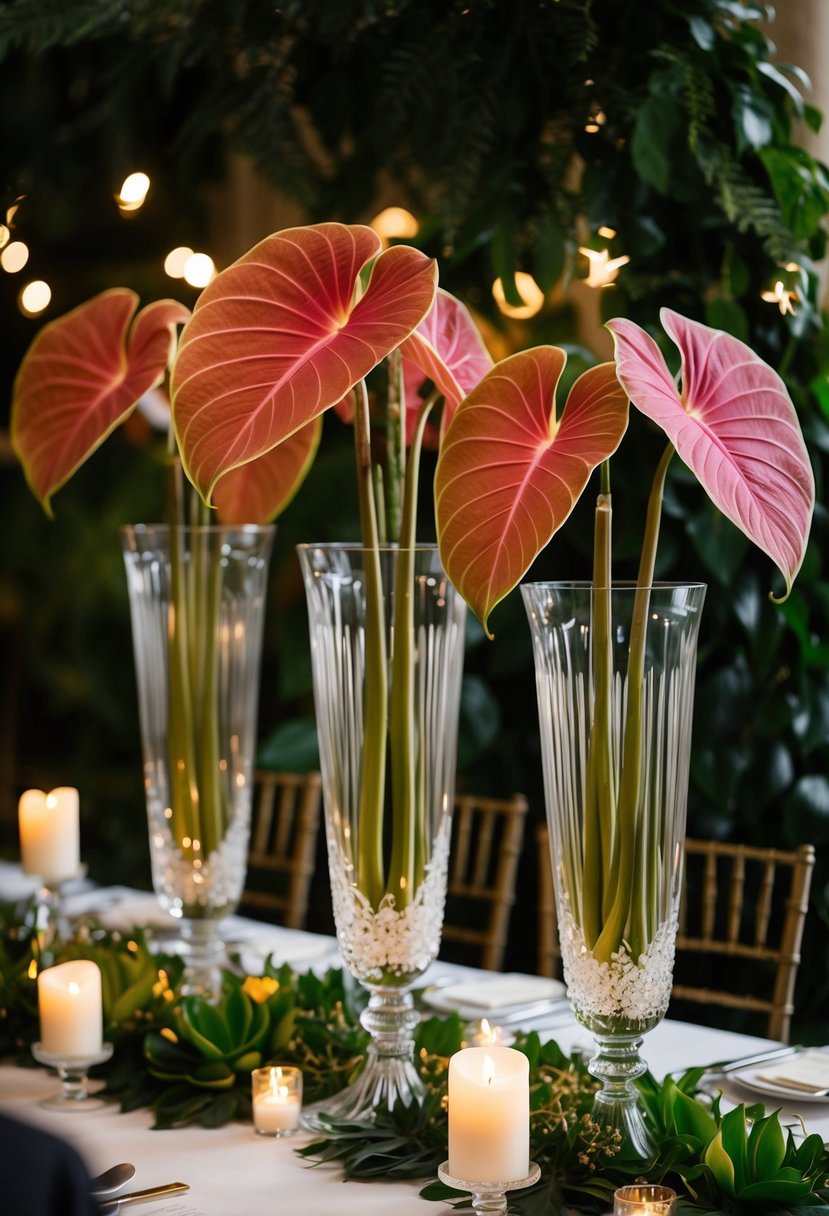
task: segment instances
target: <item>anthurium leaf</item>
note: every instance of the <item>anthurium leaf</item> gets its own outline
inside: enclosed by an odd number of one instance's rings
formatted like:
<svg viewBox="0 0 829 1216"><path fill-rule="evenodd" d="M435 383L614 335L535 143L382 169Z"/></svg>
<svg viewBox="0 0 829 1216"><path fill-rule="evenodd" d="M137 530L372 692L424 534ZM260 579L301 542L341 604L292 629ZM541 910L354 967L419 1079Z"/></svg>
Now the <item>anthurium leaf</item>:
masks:
<svg viewBox="0 0 829 1216"><path fill-rule="evenodd" d="M615 338L618 376L635 406L663 429L719 510L776 563L785 577L787 593L805 555L814 501L814 479L797 416L782 379L740 340L662 308L662 325L681 351L681 395L654 340L633 322L617 318L607 323Z"/></svg>
<svg viewBox="0 0 829 1216"><path fill-rule="evenodd" d="M380 239L367 227L330 223L285 230L270 236L221 273L204 289L182 337L172 379L172 413L185 471L207 501L219 479L231 470L264 454L340 400L423 319L433 301L436 279L435 263L417 250L399 245L380 252ZM364 291L360 274L374 258Z"/></svg>
<svg viewBox="0 0 829 1216"><path fill-rule="evenodd" d="M52 496L130 413L141 396L162 381L172 354L175 328L191 315L183 305L167 300L149 305L140 312L129 329L139 298L128 289L113 289L104 292L43 327L30 346L17 375L12 395L11 440L32 490L50 516Z"/></svg>
<svg viewBox="0 0 829 1216"><path fill-rule="evenodd" d="M404 362L404 379L408 437L414 428L422 401L418 390L424 379L431 379L444 398L443 429L447 426L460 400L476 386L493 365L493 361L466 306L443 289L438 289L431 310L417 328L401 345Z"/></svg>
<svg viewBox="0 0 829 1216"><path fill-rule="evenodd" d="M435 499L440 553L446 572L485 626L492 608L516 585L539 552L568 517L594 468L617 448L627 424L627 402L611 364L602 364L583 373L574 383L560 418L556 416L555 391L567 357L561 349L544 345L503 359L462 402L446 432L436 470Z"/></svg>
<svg viewBox="0 0 829 1216"><path fill-rule="evenodd" d="M759 1180L773 1177L782 1166L786 1155L786 1140L777 1114L775 1113L755 1121L751 1129L748 1142L748 1165L747 1178Z"/></svg>
<svg viewBox="0 0 829 1216"><path fill-rule="evenodd" d="M322 419L318 417L296 431L280 444L253 461L230 470L216 484L213 497L219 519L225 524L266 523L271 521L287 507L302 484L316 454L321 433Z"/></svg>

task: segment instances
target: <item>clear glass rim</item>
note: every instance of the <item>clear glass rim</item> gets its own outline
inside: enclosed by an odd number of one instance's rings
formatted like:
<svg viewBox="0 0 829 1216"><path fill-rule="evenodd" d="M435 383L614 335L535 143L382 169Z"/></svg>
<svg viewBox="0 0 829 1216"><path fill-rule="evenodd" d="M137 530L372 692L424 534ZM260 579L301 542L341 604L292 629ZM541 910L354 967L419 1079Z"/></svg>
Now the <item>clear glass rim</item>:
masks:
<svg viewBox="0 0 829 1216"><path fill-rule="evenodd" d="M638 590L707 590L708 584L698 581L655 581L645 587L637 584L636 580L613 580L610 585L610 591L623 591L634 592ZM592 580L541 580L521 583L521 590L558 590L562 591L591 590L596 589Z"/></svg>
<svg viewBox="0 0 829 1216"><path fill-rule="evenodd" d="M296 545L296 550L299 554L317 550L333 550L353 552L372 552L387 553L410 552L437 552L438 548L437 543L419 542L411 546L406 545L401 546L394 542L384 542L374 546L366 545L361 542L347 542L328 541L324 542L304 542Z"/></svg>
<svg viewBox="0 0 829 1216"><path fill-rule="evenodd" d="M185 531L195 534L215 535L226 534L246 534L250 535L265 534L276 534L276 524L220 524L194 525L183 523L174 525L176 531ZM172 525L165 523L139 523L122 525L119 530L122 536L130 536L159 534L169 534Z"/></svg>

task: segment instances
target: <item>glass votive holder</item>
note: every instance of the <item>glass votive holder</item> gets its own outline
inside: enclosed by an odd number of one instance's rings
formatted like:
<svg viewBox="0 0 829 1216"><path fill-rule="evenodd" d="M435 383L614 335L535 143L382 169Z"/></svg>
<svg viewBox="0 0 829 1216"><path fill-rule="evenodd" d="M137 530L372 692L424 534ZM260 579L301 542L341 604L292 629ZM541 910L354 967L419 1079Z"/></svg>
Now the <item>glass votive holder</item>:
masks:
<svg viewBox="0 0 829 1216"><path fill-rule="evenodd" d="M489 1022L487 1018L468 1022L465 1027L462 1047L511 1046L515 1041L515 1035L505 1028Z"/></svg>
<svg viewBox="0 0 829 1216"><path fill-rule="evenodd" d="M288 1066L268 1066L252 1070L252 1106L254 1130L257 1135L273 1137L291 1136L298 1130L302 1104L302 1073L299 1068Z"/></svg>
<svg viewBox="0 0 829 1216"><path fill-rule="evenodd" d="M614 1216L674 1216L676 1209L676 1193L670 1188L659 1184L637 1183L617 1189L614 1195Z"/></svg>

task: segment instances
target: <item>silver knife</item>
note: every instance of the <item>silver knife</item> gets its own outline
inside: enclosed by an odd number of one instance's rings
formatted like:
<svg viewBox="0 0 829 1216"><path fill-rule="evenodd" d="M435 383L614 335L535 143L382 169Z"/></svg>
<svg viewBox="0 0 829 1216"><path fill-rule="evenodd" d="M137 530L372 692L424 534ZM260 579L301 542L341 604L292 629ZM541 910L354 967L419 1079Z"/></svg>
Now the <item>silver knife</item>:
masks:
<svg viewBox="0 0 829 1216"><path fill-rule="evenodd" d="M761 1064L795 1055L804 1050L800 1045L793 1046L783 1046L762 1051L734 1059L715 1063L708 1066L706 1071L720 1075L726 1075L730 1073L739 1071L757 1064Z"/></svg>

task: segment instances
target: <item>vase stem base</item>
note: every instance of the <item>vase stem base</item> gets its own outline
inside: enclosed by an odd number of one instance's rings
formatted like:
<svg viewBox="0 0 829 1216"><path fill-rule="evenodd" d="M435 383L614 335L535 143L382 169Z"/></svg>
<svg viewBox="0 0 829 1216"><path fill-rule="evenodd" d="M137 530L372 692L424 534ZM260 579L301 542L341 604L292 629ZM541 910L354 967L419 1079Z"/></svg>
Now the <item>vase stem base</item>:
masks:
<svg viewBox="0 0 829 1216"><path fill-rule="evenodd" d="M645 1119L635 1080L646 1072L647 1066L639 1053L643 1038L635 1034L603 1035L596 1034L597 1052L588 1065L591 1074L603 1082L603 1087L595 1095L592 1118L601 1127L618 1133L624 1146L644 1160L652 1159L656 1152L656 1145Z"/></svg>
<svg viewBox="0 0 829 1216"><path fill-rule="evenodd" d="M301 1122L306 1129L321 1133L330 1133L332 1123L344 1122L348 1123L373 1122L378 1110L391 1110L400 1099L408 1105L425 1097L425 1087L411 1059L397 1056L380 1056L372 1045L369 1049L365 1068L356 1081L334 1096L311 1105L303 1111Z"/></svg>
<svg viewBox="0 0 829 1216"><path fill-rule="evenodd" d="M209 1000L217 998L221 992L223 968L227 965L226 945L218 932L217 922L209 919L195 920L184 918L181 923L181 956L185 964L179 989L182 995L197 995Z"/></svg>

